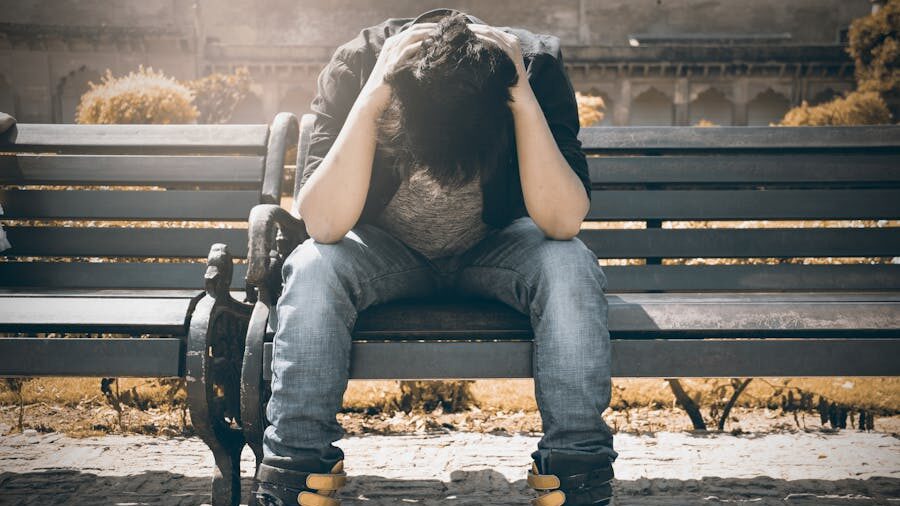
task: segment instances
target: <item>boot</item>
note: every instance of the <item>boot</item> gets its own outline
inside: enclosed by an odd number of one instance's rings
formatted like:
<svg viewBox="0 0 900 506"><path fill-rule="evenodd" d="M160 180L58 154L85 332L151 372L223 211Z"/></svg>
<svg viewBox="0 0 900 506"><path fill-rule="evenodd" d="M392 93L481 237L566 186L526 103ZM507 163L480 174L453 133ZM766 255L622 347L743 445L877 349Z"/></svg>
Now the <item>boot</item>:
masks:
<svg viewBox="0 0 900 506"><path fill-rule="evenodd" d="M329 473L310 472L287 469L261 463L254 481L254 488L251 494L251 503L260 506L335 506L340 506L340 501L333 497L339 489L345 485L347 477L343 469L343 459L335 464Z"/></svg>
<svg viewBox="0 0 900 506"><path fill-rule="evenodd" d="M607 457L598 458L597 456L558 452L553 451L548 458L534 461L528 473L527 480L529 486L538 491L546 493L531 501L533 506L614 506L613 497L612 482L614 475L612 466Z"/></svg>

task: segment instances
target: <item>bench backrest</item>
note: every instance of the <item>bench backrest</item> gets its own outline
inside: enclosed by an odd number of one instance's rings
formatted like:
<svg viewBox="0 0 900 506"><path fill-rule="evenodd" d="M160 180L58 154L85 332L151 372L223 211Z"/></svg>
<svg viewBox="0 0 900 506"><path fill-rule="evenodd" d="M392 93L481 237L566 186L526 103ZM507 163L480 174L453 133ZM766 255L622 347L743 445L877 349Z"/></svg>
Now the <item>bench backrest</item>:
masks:
<svg viewBox="0 0 900 506"><path fill-rule="evenodd" d="M252 205L278 202L286 149L296 146L298 130L296 117L282 113L272 125L164 125L64 125L20 124L0 137L0 204L5 212L1 218L12 248L0 253L0 287L81 288L203 288L204 261L213 243L225 242L236 259L247 256L246 222ZM237 265L233 288L243 287L244 265Z"/></svg>
<svg viewBox="0 0 900 506"><path fill-rule="evenodd" d="M619 259L606 267L611 291L728 291L900 290L900 266L889 262L900 254L900 221L900 196L900 126L875 127L676 127L586 128L581 131L582 146L588 157L593 186L592 209L580 236L602 260Z"/></svg>
<svg viewBox="0 0 900 506"><path fill-rule="evenodd" d="M588 158L593 186L592 207L579 237L599 256L609 279L610 292L700 291L815 291L900 290L900 266L889 262L900 254L900 221L900 196L900 126L877 127L587 127L578 134ZM297 171L302 172L313 116L302 117Z"/></svg>

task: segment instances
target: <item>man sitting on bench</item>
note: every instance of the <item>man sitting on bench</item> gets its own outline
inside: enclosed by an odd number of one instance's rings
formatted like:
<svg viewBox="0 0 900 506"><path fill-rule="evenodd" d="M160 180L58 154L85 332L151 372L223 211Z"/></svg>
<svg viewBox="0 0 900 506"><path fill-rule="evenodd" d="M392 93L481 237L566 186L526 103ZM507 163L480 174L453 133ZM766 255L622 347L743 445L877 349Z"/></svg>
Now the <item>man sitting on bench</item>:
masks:
<svg viewBox="0 0 900 506"><path fill-rule="evenodd" d="M342 450L332 444L344 435L336 419L348 381L352 331L360 310L396 299L449 293L498 299L530 317L534 335L534 380L544 434L532 456L528 484L544 493L534 503L541 506L608 505L612 500L612 434L601 416L611 396L611 351L607 323L606 278L594 254L576 235L590 207L590 177L580 142L576 99L560 55L558 38L517 28L496 28L457 10L435 9L412 19L388 19L341 46L319 76L308 164L302 175L298 205L310 237L292 252L283 265L284 290L271 317L275 331L271 398L268 404L263 461L255 480L255 497L263 505L339 505L334 494L345 482Z"/></svg>

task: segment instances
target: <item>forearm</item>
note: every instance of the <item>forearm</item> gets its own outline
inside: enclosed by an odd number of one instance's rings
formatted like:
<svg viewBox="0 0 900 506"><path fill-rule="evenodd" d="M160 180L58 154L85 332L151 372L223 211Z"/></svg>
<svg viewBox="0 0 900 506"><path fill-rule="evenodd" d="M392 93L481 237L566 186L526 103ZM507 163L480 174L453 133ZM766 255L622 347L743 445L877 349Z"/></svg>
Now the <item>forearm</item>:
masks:
<svg viewBox="0 0 900 506"><path fill-rule="evenodd" d="M354 225L361 215L369 188L376 143L376 121L379 109L361 96L354 104L340 132L320 165L309 178L298 194L298 209L306 225L309 235L318 242L331 243L339 241Z"/></svg>
<svg viewBox="0 0 900 506"><path fill-rule="evenodd" d="M529 86L514 94L515 101L512 105L515 122L515 131L520 178L526 207L535 224L550 238L565 240L572 238L578 233L581 224L591 205L583 185L560 151L538 102Z"/></svg>

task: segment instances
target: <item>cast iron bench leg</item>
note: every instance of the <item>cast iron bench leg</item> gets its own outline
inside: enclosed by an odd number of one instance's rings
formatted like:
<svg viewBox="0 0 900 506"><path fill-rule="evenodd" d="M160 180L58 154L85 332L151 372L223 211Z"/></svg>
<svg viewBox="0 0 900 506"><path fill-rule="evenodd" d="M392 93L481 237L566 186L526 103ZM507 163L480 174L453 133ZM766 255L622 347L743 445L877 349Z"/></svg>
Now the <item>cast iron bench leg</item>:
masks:
<svg viewBox="0 0 900 506"><path fill-rule="evenodd" d="M252 307L232 299L229 290L232 273L232 259L224 244L215 244L210 252L206 277L206 293L197 304L191 318L188 340L186 367L187 392L193 426L197 433L213 452L216 466L212 484L212 505L217 506L230 506L240 504L240 455L245 442L240 426L240 383L244 341Z"/></svg>

